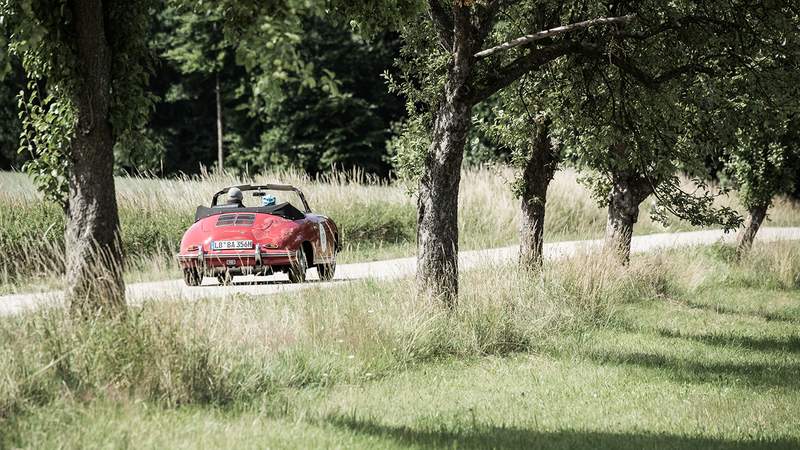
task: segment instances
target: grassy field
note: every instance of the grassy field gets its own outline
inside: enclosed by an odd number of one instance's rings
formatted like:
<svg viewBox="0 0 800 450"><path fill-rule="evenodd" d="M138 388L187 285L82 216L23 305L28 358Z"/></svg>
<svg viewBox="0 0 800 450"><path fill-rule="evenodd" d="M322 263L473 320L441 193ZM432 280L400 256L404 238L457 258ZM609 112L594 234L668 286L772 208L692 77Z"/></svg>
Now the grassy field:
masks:
<svg viewBox="0 0 800 450"><path fill-rule="evenodd" d="M731 248L719 246L634 257L629 268L619 268L601 256L586 256L547 265L541 274L521 273L510 267L491 267L463 274L461 303L457 313L446 313L411 296L412 281L347 283L338 288L271 297L185 303L153 301L133 310L124 323L72 323L58 311L0 319L0 448L89 448L93 447L194 448L336 447L341 448L702 448L735 449L800 447L800 243L758 245L750 259L735 263Z"/></svg>
<svg viewBox="0 0 800 450"><path fill-rule="evenodd" d="M413 198L402 185L390 185L355 174L343 174L314 180L294 173L275 173L256 177L252 182L287 182L303 188L313 209L331 216L340 225L344 246L339 262L383 259L414 255L416 213ZM139 178L118 178L116 182L128 268L128 282L180 277L178 269L172 258L184 231L192 222L196 206L208 203L213 193L223 187L247 181L226 176L208 175L170 180ZM61 285L60 273L63 269L63 215L57 206L43 202L26 175L6 172L0 174L0 245L0 292L52 289ZM516 244L518 204L508 186L509 171L476 169L463 172L460 209L461 245L463 249L489 248ZM583 187L577 183L575 172L566 171L558 174L550 187L546 228L546 240L586 239L601 237L605 224L605 212L592 201ZM800 209L780 199L771 211L772 225L800 225ZM667 228L649 219L649 206L644 206L636 233L683 230L690 228L677 220Z"/></svg>

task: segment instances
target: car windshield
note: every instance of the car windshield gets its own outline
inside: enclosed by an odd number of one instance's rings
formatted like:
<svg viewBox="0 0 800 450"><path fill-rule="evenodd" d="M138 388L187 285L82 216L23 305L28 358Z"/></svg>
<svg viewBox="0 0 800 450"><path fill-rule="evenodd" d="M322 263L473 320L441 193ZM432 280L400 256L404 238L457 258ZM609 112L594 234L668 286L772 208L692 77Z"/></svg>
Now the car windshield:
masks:
<svg viewBox="0 0 800 450"><path fill-rule="evenodd" d="M293 191L259 190L261 191L243 191L243 205L246 207L259 207L267 205L275 205L287 202L302 211L304 207L303 203L299 195ZM222 205L227 201L227 195L223 195L219 200Z"/></svg>

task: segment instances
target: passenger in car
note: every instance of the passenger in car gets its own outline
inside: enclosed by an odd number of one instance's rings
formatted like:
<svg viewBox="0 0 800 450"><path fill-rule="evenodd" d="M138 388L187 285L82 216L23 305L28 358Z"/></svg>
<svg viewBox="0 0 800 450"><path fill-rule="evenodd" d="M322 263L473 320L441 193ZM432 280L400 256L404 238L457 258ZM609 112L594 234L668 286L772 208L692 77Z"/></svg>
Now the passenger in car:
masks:
<svg viewBox="0 0 800 450"><path fill-rule="evenodd" d="M275 206L277 201L276 197L270 194L267 194L262 197L262 206Z"/></svg>

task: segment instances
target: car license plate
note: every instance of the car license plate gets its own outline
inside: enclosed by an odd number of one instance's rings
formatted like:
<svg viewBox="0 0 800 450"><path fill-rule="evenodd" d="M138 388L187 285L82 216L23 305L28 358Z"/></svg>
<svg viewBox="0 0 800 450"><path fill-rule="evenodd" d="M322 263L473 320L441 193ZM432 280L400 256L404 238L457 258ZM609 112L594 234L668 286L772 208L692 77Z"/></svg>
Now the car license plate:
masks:
<svg viewBox="0 0 800 450"><path fill-rule="evenodd" d="M253 240L226 240L224 241L213 241L211 245L211 250L228 250L249 249L253 247Z"/></svg>

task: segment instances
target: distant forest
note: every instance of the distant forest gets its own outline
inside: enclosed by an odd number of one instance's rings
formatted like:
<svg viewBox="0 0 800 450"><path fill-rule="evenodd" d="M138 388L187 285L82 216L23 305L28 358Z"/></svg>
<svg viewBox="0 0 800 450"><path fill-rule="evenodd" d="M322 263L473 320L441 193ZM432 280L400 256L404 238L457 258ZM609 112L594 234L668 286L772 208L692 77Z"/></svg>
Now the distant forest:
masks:
<svg viewBox="0 0 800 450"><path fill-rule="evenodd" d="M258 90L269 81L260 78L283 76L273 73L265 75L248 67L237 55L234 46L223 41L221 18L165 7L155 18L150 36L153 74L149 82L154 105L144 139L124 152L117 150L116 161L118 173L149 173L157 175L198 172L204 167L212 169L217 162L217 104L216 87L219 82L225 168L240 173L292 167L314 174L331 170L358 167L366 172L384 177L389 175L392 166L386 145L394 128L406 116L403 99L388 91L383 74L392 70L400 48L399 36L391 34L372 36L369 41L354 33L348 24L329 22L316 16L303 20L304 33L285 37L299 41L295 46L298 61L313 61L313 68L305 67L306 78L293 79L289 70L279 92ZM0 170L19 169L31 155L18 152L21 125L18 112L18 93L27 86L23 69L14 61L11 74L0 82ZM259 57L274 58L266 49Z"/></svg>

